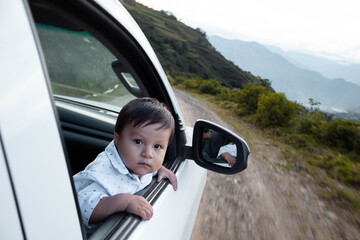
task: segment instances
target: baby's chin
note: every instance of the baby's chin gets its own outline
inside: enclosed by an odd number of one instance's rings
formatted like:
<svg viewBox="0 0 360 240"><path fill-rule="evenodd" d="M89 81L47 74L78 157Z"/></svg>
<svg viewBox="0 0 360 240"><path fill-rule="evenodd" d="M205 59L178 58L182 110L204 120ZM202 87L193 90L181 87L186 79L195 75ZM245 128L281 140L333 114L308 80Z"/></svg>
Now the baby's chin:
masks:
<svg viewBox="0 0 360 240"><path fill-rule="evenodd" d="M154 171L150 170L150 167L149 170L142 169L138 170L140 169L136 169L133 171L129 171L134 174L140 178L145 175L151 173L155 172L155 169Z"/></svg>

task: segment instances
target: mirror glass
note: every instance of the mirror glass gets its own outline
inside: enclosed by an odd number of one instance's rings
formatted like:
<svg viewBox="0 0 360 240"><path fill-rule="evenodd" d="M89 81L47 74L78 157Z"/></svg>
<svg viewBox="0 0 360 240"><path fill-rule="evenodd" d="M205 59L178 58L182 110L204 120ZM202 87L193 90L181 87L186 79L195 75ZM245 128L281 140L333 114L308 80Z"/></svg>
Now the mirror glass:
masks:
<svg viewBox="0 0 360 240"><path fill-rule="evenodd" d="M208 162L217 165L224 167L231 168L234 166L237 160L237 149L243 146L238 146L223 134L218 132L213 129L204 128L202 135L202 151L203 159Z"/></svg>

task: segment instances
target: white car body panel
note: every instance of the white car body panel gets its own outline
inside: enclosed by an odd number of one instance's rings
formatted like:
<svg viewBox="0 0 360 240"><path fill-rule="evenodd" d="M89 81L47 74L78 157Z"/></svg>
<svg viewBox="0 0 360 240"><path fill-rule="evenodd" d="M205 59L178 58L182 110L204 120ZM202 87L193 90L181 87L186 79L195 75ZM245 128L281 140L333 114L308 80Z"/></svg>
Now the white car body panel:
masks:
<svg viewBox="0 0 360 240"><path fill-rule="evenodd" d="M0 239L21 239L23 234L22 233L19 217L17 210L15 199L13 193L9 175L8 174L7 168L3 154L1 147L0 156L0 189L2 196L0 199L0 210L2 217L0 217L0 226L8 226L5 228L1 228ZM0 141L1 144L1 138Z"/></svg>
<svg viewBox="0 0 360 240"><path fill-rule="evenodd" d="M74 197L72 189L67 166L51 101L39 55L26 11L22 1L9 1L2 5L2 13L1 26L2 34L1 39L6 42L1 45L1 54L7 58L1 58L0 113L0 130L5 152L12 178L25 233L27 239L43 239L47 236L52 236L51 239L81 239L82 235Z"/></svg>
<svg viewBox="0 0 360 240"><path fill-rule="evenodd" d="M154 216L148 221L142 221L130 238L131 239L145 239L151 237L151 239L190 239L197 212L206 180L206 174L207 170L200 167L191 160L186 160L180 167L177 173L178 181L178 190L174 191L171 185L168 185L162 196L157 201L153 207L154 209Z"/></svg>

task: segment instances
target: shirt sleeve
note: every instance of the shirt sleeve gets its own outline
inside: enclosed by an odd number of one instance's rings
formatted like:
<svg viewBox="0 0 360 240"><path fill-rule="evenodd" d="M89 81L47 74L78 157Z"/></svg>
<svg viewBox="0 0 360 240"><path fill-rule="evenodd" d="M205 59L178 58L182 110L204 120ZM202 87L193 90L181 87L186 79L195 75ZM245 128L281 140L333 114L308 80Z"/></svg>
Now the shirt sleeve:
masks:
<svg viewBox="0 0 360 240"><path fill-rule="evenodd" d="M218 155L217 157L221 156L222 153L226 152L230 154L231 156L236 157L237 157L237 149L235 144L230 144L222 146L219 150Z"/></svg>
<svg viewBox="0 0 360 240"><path fill-rule="evenodd" d="M109 196L106 192L106 191L101 185L94 181L87 180L83 180L79 179L80 180L75 180L75 184L77 192L78 199L79 205L84 223L88 228L91 228L91 225L89 225L89 220L94 209L97 205L100 200L101 199Z"/></svg>

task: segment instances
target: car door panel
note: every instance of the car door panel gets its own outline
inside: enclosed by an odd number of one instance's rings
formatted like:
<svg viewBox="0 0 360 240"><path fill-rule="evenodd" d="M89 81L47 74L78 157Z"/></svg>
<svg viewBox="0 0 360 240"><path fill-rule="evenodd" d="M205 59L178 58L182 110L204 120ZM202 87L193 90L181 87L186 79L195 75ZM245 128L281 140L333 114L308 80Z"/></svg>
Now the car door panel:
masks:
<svg viewBox="0 0 360 240"><path fill-rule="evenodd" d="M75 202L70 178L63 150L49 90L45 77L41 59L37 51L38 47L33 33L32 24L29 24L29 12L27 6L21 1L12 1L6 4L7 11L3 11L1 30L7 33L2 35L2 39L5 43L0 50L8 59L1 58L1 75L7 78L1 80L0 93L0 110L1 114L0 127L3 144L8 162L8 168L11 176L24 229L24 235L29 239L41 239L60 231L64 236L55 235L52 239L67 239L82 238L82 232ZM67 209L65 215L63 209Z"/></svg>
<svg viewBox="0 0 360 240"><path fill-rule="evenodd" d="M192 229L196 216L197 211L206 180L206 170L196 165L194 161L190 160L184 160L180 166L176 174L178 178L178 190L174 191L171 185L168 185L158 200L154 203L154 216L148 221L143 221L137 226L136 231L131 234L129 239L141 239L146 238L149 236L154 239L189 239L191 235Z"/></svg>
<svg viewBox="0 0 360 240"><path fill-rule="evenodd" d="M0 219L0 226L8 226L0 232L0 239L21 239L25 238L23 233L22 224L20 220L19 212L17 207L15 193L11 182L11 178L9 174L6 159L3 151L1 139L1 134L0 137L0 192L2 193L2 197L0 199L0 210L1 214Z"/></svg>

